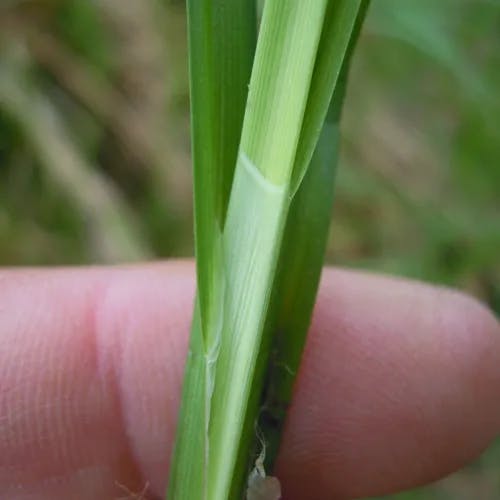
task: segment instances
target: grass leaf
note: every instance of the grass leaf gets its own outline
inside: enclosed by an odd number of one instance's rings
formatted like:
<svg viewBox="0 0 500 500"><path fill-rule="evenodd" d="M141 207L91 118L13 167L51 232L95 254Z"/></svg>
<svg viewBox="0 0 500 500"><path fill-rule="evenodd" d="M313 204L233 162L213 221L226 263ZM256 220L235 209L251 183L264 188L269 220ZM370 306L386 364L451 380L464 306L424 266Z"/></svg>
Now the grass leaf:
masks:
<svg viewBox="0 0 500 500"><path fill-rule="evenodd" d="M239 149L226 217L224 220L224 170L213 162L203 167L214 170L195 175L196 224L198 272L198 296L190 347L177 445L172 472L169 498L199 498L217 500L241 497L251 464L250 450L256 440L254 430L272 336L266 335L271 303L292 200L300 181L293 178L298 152L306 159L308 148L314 150L345 56L348 51L362 2L352 9L344 2L324 0L267 0L265 6L250 84ZM321 182L332 179L333 173L325 157L335 153L335 139L327 125L315 166L300 192L291 218L306 224L315 211L318 216L319 244L314 244L314 278L298 323L301 333L293 344L299 345L298 360L308 324L321 264L331 199L331 181L325 187L326 196L314 206L315 190ZM201 135L221 117L214 118L208 105L206 90L199 89L198 101L195 94L195 77L201 66L191 61L195 170L197 165L196 134ZM299 244L296 251L281 254L298 266L298 276L307 273L302 253L305 247ZM214 158L213 149L218 143L208 134L201 154ZM192 38L197 17L190 8L190 31ZM297 234L302 238L309 236L303 225ZM332 113L338 123L338 111L335 104ZM202 126L196 128L197 112ZM329 64L329 56L335 58L335 64Z"/></svg>
<svg viewBox="0 0 500 500"><path fill-rule="evenodd" d="M188 0L188 23L190 54L190 81L192 142L194 173L195 227L197 266L197 297L190 341L190 352L187 362L182 404L169 483L169 498L205 498L207 481L206 429L208 425L209 403L207 399L210 367L206 362L206 353L210 352L219 334L223 308L224 270L222 263L222 234L239 144L256 38L256 14L253 0Z"/></svg>
<svg viewBox="0 0 500 500"><path fill-rule="evenodd" d="M220 289L220 264L221 238L238 149L255 43L256 19L255 8L252 0L237 0L229 2L222 0L189 0L188 5L190 60L192 143L193 149L195 209L195 226L198 286L198 296L200 303L200 313L203 319L202 325L212 325L214 320L211 315L219 307ZM210 341L211 331L204 328L206 341Z"/></svg>
<svg viewBox="0 0 500 500"><path fill-rule="evenodd" d="M355 22L327 114L315 149L304 176L292 200L285 229L266 329L272 337L271 358L267 371L264 394L260 403L262 409L259 418L259 427L266 444L266 468L271 470L277 453L287 409L292 395L293 385L299 366L319 283L328 236L333 199L335 174L339 151L340 120L351 57L364 19L369 2L363 1L356 15Z"/></svg>

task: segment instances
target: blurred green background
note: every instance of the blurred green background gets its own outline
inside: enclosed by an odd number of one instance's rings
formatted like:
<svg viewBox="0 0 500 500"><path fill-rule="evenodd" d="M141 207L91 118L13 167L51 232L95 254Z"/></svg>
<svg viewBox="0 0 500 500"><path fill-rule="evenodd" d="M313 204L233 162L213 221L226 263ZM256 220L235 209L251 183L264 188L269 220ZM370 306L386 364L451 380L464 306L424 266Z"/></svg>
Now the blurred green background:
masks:
<svg viewBox="0 0 500 500"><path fill-rule="evenodd" d="M36 265L123 262L150 258L193 255L187 59L184 2L162 0L0 0L0 265ZM329 262L408 276L462 288L482 299L500 314L500 21L500 1L490 0L374 0L354 60L344 116L342 154L337 183L336 200L327 256ZM500 498L500 443L495 444L477 463L433 486L391 497L405 500L462 499L492 500Z"/></svg>

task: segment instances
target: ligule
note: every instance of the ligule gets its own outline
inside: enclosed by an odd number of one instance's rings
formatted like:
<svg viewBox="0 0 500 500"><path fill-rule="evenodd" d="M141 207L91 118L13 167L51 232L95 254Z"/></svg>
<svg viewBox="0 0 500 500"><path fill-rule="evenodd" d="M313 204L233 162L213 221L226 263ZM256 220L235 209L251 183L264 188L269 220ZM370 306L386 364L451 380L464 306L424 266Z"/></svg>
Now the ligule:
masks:
<svg viewBox="0 0 500 500"><path fill-rule="evenodd" d="M231 17L244 15L253 0L189 0L190 43L198 294L196 302L178 429L170 476L168 498L211 500L242 499L248 483L248 497L264 500L277 497L277 480L265 478L264 462L267 438L272 442L271 457L275 455L279 434L266 427L265 419L258 424L259 405L278 403L272 416L278 423L274 428L281 428L294 377L285 377L273 368L276 358L284 366L297 367L309 321L323 256L331 202L338 112L330 113L329 125L324 127L320 144L316 145L336 84L344 71L364 1L346 0L266 0L254 61L244 119L237 109L245 100L241 67L233 80L239 100L216 90L222 84L216 70L213 49L217 46L219 58L229 57L234 64L238 54L246 61L252 58L250 41L235 47L216 38L226 36L215 27L226 26L232 34L227 40L234 42L233 26L244 26L244 19ZM281 329L280 318L286 309L281 295L301 300L294 324ZM219 68L228 71L233 66L219 62ZM297 296L288 286L305 289ZM312 240L308 222L319 236ZM216 16L227 16L223 21L213 22ZM285 279L288 263L292 279ZM221 148L240 153L229 155ZM241 129L241 140L234 129ZM230 104L236 107L231 117ZM275 335L279 325L282 335ZM230 182L230 195L225 187Z"/></svg>

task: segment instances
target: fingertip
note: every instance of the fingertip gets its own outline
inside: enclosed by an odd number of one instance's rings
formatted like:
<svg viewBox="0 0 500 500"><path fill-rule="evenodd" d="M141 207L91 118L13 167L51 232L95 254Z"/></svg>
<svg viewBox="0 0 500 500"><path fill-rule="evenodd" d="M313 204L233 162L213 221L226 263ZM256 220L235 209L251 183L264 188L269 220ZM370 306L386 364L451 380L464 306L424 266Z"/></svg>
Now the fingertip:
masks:
<svg viewBox="0 0 500 500"><path fill-rule="evenodd" d="M386 494L439 478L477 456L499 431L500 341L497 321L483 305L468 296L445 289L402 280L345 271L327 271L324 276L284 438L278 469L284 482L286 498L324 498L325 492L344 498Z"/></svg>
<svg viewBox="0 0 500 500"><path fill-rule="evenodd" d="M447 291L448 300L441 313L443 336L450 347L451 355L455 357L458 374L465 390L470 396L476 422L483 432L477 433L478 439L477 445L479 449L484 448L492 438L500 432L500 324L492 312L479 300L461 292L453 291ZM484 435L484 443L480 441L480 435Z"/></svg>

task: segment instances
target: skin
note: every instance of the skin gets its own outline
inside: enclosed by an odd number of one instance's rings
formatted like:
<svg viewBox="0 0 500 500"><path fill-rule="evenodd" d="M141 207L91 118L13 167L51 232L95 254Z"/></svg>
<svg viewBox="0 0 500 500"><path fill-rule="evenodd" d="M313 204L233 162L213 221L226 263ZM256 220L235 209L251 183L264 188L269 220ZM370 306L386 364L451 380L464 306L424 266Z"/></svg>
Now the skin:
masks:
<svg viewBox="0 0 500 500"><path fill-rule="evenodd" d="M192 263L177 262L124 268L0 271L0 500L163 498L177 415L194 292L194 275ZM286 499L340 499L383 494L423 484L454 471L478 455L500 431L500 327L493 315L476 300L454 291L398 279L329 268L325 271L287 425L277 469Z"/></svg>

